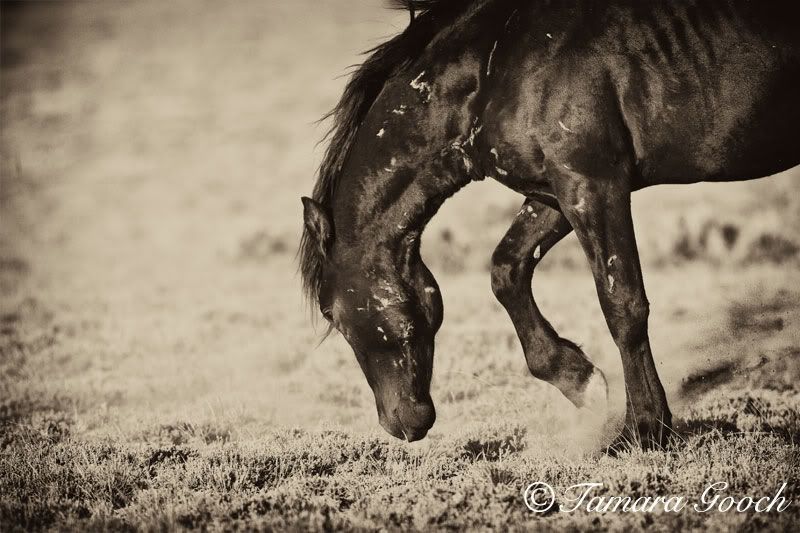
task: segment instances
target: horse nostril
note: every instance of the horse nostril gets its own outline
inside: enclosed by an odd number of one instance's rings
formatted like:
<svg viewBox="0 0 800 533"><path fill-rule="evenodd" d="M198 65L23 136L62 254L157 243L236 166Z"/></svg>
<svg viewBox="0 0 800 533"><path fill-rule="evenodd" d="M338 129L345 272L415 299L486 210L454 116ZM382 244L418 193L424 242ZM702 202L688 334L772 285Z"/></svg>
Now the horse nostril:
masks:
<svg viewBox="0 0 800 533"><path fill-rule="evenodd" d="M409 440L417 440L423 437L427 431L433 426L436 417L435 412L435 408L430 400L425 402L404 402L399 405L397 409L397 414L400 421L407 434L407 438L414 434L418 438Z"/></svg>

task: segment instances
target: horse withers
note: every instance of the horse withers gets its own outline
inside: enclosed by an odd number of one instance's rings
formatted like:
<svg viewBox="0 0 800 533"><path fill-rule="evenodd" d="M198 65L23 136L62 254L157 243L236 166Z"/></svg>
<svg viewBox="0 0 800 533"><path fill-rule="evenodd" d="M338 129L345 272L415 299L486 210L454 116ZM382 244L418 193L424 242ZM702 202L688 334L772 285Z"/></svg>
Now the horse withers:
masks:
<svg viewBox="0 0 800 533"><path fill-rule="evenodd" d="M795 28L800 9L794 1L754 2L743 0L669 0L642 3L634 0L535 2L516 0L409 0L402 3L415 14L408 29L375 49L354 73L332 115L334 125L312 198L303 198L305 227L301 245L301 270L307 294L350 344L374 394L381 425L392 435L412 441L423 438L436 419L430 392L434 339L443 318L438 284L420 258L420 234L445 200L471 181L491 177L526 197L522 208L492 256L492 289L515 325L531 374L554 385L577 406L605 404L606 378L577 345L560 337L541 314L530 289L534 269L550 248L574 229L591 265L602 310L622 358L627 400L625 426L619 439L651 447L666 442L672 418L652 357L648 336L648 308L630 211L631 192L655 184L746 180L774 174L800 163L795 125L800 123L800 105L794 93L800 84L800 39Z"/></svg>

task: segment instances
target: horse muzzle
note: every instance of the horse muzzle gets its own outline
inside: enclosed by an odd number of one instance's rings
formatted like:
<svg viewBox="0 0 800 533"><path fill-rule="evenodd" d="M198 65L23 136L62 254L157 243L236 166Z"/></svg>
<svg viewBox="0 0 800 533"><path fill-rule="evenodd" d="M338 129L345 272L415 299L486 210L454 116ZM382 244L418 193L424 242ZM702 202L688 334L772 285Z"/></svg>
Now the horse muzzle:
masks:
<svg viewBox="0 0 800 533"><path fill-rule="evenodd" d="M436 417L435 410L432 400L418 401L411 399L396 401L390 410L381 411L379 406L379 421L382 427L394 437L411 442L420 440L426 436L428 431L434 424Z"/></svg>

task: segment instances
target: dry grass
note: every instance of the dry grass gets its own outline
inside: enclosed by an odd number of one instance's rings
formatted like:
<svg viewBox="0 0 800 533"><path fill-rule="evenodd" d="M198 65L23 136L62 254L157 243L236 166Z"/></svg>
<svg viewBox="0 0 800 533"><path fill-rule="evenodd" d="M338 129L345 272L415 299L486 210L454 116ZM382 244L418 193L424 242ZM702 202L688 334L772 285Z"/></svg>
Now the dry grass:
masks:
<svg viewBox="0 0 800 533"><path fill-rule="evenodd" d="M603 481L609 494L678 494L695 497L710 480L729 481L732 494L767 494L787 479L791 498L797 500L800 354L800 277L797 248L800 238L800 187L796 171L754 183L655 188L634 197L634 212L652 309L651 337L659 368L679 423L674 450L605 457L597 421L527 374L513 328L489 289L488 259L520 201L495 183L477 183L446 204L425 235L423 253L442 285L446 323L438 336L433 391L439 418L427 440L410 446L394 441L378 429L373 399L348 346L336 335L316 349L317 337L302 303L293 258L300 227L300 195L310 192L322 129L312 124L340 95L344 79L333 79L365 49L407 22L365 1L342 3L178 2L113 4L37 3L14 13L3 3L0 169L0 529L346 528L359 529L637 529L789 530L800 516L797 503L782 514L591 515L587 513L534 515L524 507L520 489L538 479L562 488L576 482ZM581 343L610 377L612 414L619 415L623 398L619 357L606 329L583 256L574 238L568 238L546 258L533 285L545 313L562 335Z"/></svg>
<svg viewBox="0 0 800 533"><path fill-rule="evenodd" d="M307 432L300 429L277 429L251 442L208 441L194 433L182 444L156 444L155 440L134 443L113 439L87 442L69 437L66 430L53 431L52 421L25 422L14 428L14 438L2 453L0 520L8 527L73 529L276 528L305 528L342 527L350 529L411 528L422 530L464 528L623 529L653 524L660 530L701 528L786 531L797 517L796 506L783 513L760 516L754 513L609 514L582 512L541 516L529 512L521 503L521 490L532 480L542 480L559 489L588 480L605 484L599 495L684 495L697 498L712 479L729 482L732 496L772 494L783 481L791 481L785 496L796 501L800 494L793 483L800 475L800 457L788 434L797 435L799 395L773 396L771 404L737 393L694 409L685 422L697 432L678 440L670 451L625 453L616 458L599 455L571 457L548 448L525 447L525 429L518 426L483 426L479 434L442 437L426 448L409 447L382 437L364 436L341 430ZM761 404L742 415L736 406Z"/></svg>

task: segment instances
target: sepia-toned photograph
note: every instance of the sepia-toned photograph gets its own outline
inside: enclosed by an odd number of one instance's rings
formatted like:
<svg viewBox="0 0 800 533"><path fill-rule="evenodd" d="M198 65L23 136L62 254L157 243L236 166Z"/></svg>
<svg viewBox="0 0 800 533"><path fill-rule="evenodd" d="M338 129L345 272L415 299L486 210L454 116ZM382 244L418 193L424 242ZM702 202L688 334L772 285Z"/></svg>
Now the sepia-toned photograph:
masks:
<svg viewBox="0 0 800 533"><path fill-rule="evenodd" d="M784 0L0 0L0 531L793 531L800 519L800 2Z"/></svg>

